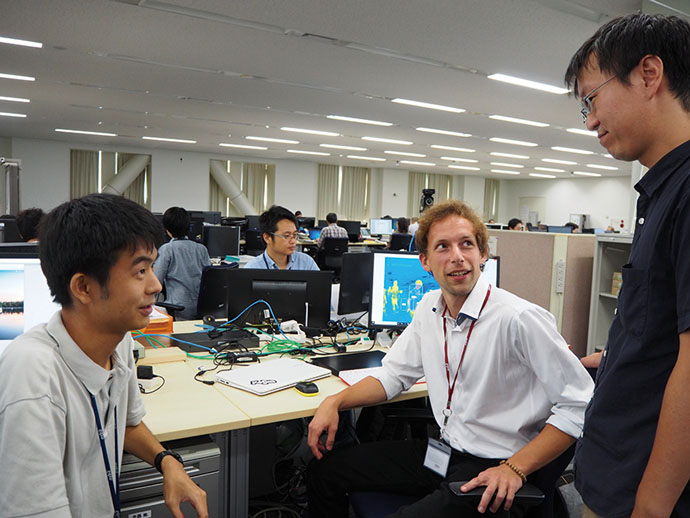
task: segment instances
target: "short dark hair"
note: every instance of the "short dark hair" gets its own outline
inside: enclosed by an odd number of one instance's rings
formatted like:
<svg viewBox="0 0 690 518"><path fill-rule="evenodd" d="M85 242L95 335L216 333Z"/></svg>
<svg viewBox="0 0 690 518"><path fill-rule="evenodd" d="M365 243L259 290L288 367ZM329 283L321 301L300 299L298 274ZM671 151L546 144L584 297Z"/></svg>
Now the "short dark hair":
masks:
<svg viewBox="0 0 690 518"><path fill-rule="evenodd" d="M331 212L332 213L328 213L326 217L326 221L330 224L337 223L338 219L337 220L337 216L335 213Z"/></svg>
<svg viewBox="0 0 690 518"><path fill-rule="evenodd" d="M162 221L165 228L175 238L183 238L189 233L190 217L187 211L181 207L170 207L164 213Z"/></svg>
<svg viewBox="0 0 690 518"><path fill-rule="evenodd" d="M488 232L486 227L474 210L464 202L456 200L449 200L427 208L422 216L419 220L419 227L415 235L415 243L418 251L426 255L428 247L428 236L430 229L433 224L450 216L458 216L466 219L472 224L477 245L481 254L488 253Z"/></svg>
<svg viewBox="0 0 690 518"><path fill-rule="evenodd" d="M37 238L39 226L42 219L45 215L44 211L42 209L33 207L22 211L17 215L16 222L23 240L28 241Z"/></svg>
<svg viewBox="0 0 690 518"><path fill-rule="evenodd" d="M281 206L274 205L262 213L259 218L259 224L262 234L272 234L276 232L279 221L286 219L294 223L295 227L298 228L298 223L294 214L286 208Z"/></svg>
<svg viewBox="0 0 690 518"><path fill-rule="evenodd" d="M600 70L614 75L625 84L629 85L629 74L638 64L644 56L650 54L659 57L663 62L665 76L668 80L670 90L679 100L686 111L690 111L690 30L690 23L677 17L643 13L637 13L613 19L598 29L580 48L571 59L565 75L565 84L578 96L586 92L579 92L578 77L593 55L596 59Z"/></svg>
<svg viewBox="0 0 690 518"><path fill-rule="evenodd" d="M511 229L515 228L518 224L522 224L524 222L518 218L513 218L508 221L508 227Z"/></svg>
<svg viewBox="0 0 690 518"><path fill-rule="evenodd" d="M55 302L67 308L73 304L69 287L72 277L77 273L83 273L96 279L102 287L106 287L111 269L125 250L135 251L139 245L157 249L162 243L163 234L161 225L147 209L123 197L109 194L92 194L62 204L47 214L41 225L39 235L39 250L42 269Z"/></svg>
<svg viewBox="0 0 690 518"><path fill-rule="evenodd" d="M406 217L401 217L397 219L397 231L400 233L408 233L409 229L409 221Z"/></svg>
<svg viewBox="0 0 690 518"><path fill-rule="evenodd" d="M563 225L567 227L572 227L573 229L574 230L579 229L579 225L573 222L568 221Z"/></svg>

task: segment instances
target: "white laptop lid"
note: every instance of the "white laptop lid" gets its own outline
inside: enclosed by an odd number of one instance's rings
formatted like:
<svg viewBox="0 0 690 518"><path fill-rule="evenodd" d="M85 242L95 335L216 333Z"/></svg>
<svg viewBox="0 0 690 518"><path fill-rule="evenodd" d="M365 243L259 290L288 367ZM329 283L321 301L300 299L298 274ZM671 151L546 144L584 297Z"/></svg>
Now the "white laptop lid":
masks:
<svg viewBox="0 0 690 518"><path fill-rule="evenodd" d="M331 370L299 360L282 358L247 367L236 367L229 371L220 372L216 374L216 380L227 385L254 393L258 395L264 395L294 386L301 381L311 381L331 375Z"/></svg>

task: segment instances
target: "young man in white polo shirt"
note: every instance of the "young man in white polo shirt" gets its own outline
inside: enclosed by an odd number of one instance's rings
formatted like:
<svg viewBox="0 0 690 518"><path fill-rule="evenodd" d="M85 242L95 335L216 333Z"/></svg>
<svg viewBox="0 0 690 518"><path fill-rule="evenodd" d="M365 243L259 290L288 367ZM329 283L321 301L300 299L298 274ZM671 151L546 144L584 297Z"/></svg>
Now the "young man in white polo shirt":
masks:
<svg viewBox="0 0 690 518"><path fill-rule="evenodd" d="M101 518L120 517L119 472L123 449L156 466L163 475L165 501L175 518L182 518L179 503L190 500L200 518L208 517L205 493L185 473L180 456L164 449L141 420L145 412L137 384L130 330L146 327L160 285L152 269L162 237L162 227L148 210L119 196L95 194L65 203L46 215L40 234L41 265L54 298L63 307L45 324L40 324L10 343L0 361L0 517Z"/></svg>
<svg viewBox="0 0 690 518"><path fill-rule="evenodd" d="M426 294L418 306L413 319L384 360L381 372L323 401L309 427L309 445L317 459L308 466L309 518L347 517L347 494L356 490L395 492L421 496L419 501L398 511L394 516L434 518L478 515L488 510L508 517L511 507L519 516L521 505L512 506L514 495L529 475L563 453L581 433L585 407L591 396L593 382L557 331L554 317L543 309L491 285L479 274L488 252L488 234L483 223L467 205L452 200L427 210L421 220L416 239L423 267L432 273L442 289ZM430 402L444 442L439 449L447 451L448 468L435 471L425 468L426 441L375 442L331 452L339 410L382 402L412 386L421 376L426 376ZM468 480L461 490L487 485L478 506L452 494L446 482ZM328 435L324 445L320 438L325 431Z"/></svg>

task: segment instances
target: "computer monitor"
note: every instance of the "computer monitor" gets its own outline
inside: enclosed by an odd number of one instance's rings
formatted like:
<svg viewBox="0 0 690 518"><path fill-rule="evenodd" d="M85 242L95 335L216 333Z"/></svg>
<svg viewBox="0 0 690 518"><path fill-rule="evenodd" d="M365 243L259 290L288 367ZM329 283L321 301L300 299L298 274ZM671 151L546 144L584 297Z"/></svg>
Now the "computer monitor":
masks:
<svg viewBox="0 0 690 518"><path fill-rule="evenodd" d="M198 242L203 242L203 233L204 221L203 217L198 216L190 217L190 221L189 228L187 234L189 239Z"/></svg>
<svg viewBox="0 0 690 518"><path fill-rule="evenodd" d="M316 240L320 239L321 229L317 228L310 228L308 232L309 232L309 238L312 240Z"/></svg>
<svg viewBox="0 0 690 518"><path fill-rule="evenodd" d="M239 255L240 243L240 227L236 226L220 226L206 225L203 229L203 243L207 248L210 257L219 257L223 258L228 255L233 256Z"/></svg>
<svg viewBox="0 0 690 518"><path fill-rule="evenodd" d="M21 242L17 243L0 243L0 258L39 258L39 250L38 243L28 243Z"/></svg>
<svg viewBox="0 0 690 518"><path fill-rule="evenodd" d="M558 226L548 225L547 230L547 232L552 233L572 233L573 227L569 226Z"/></svg>
<svg viewBox="0 0 690 518"><path fill-rule="evenodd" d="M20 234L18 226L15 217L0 217L0 242L24 242Z"/></svg>
<svg viewBox="0 0 690 518"><path fill-rule="evenodd" d="M392 234L393 229L392 224L392 220L388 219L371 219L369 227L372 234L385 235Z"/></svg>
<svg viewBox="0 0 690 518"><path fill-rule="evenodd" d="M221 211L197 211L191 210L187 212L191 218L198 218L202 219L205 223L213 225L217 225L221 224Z"/></svg>
<svg viewBox="0 0 690 518"><path fill-rule="evenodd" d="M329 225L329 223L325 220L318 220L318 227L323 228Z"/></svg>
<svg viewBox="0 0 690 518"><path fill-rule="evenodd" d="M316 225L316 218L314 217L299 217L297 218L299 226L299 227L307 229L314 228Z"/></svg>
<svg viewBox="0 0 690 518"><path fill-rule="evenodd" d="M11 340L38 324L47 322L54 313L60 309L59 305L53 302L47 283L40 266L39 258L7 257L0 257L0 322L0 354Z"/></svg>
<svg viewBox="0 0 690 518"><path fill-rule="evenodd" d="M237 269L229 272L229 285L234 288L228 293L228 319L233 319L253 303L259 300L264 300L270 304L275 317L283 321L293 319L310 327L325 328L330 318L330 302L333 271L278 270ZM258 304L236 322L238 323L249 322L258 323L265 321L266 304Z"/></svg>
<svg viewBox="0 0 690 518"><path fill-rule="evenodd" d="M342 227L346 230L348 234L348 238L350 242L355 242L359 241L360 235L361 221L338 220L338 225Z"/></svg>
<svg viewBox="0 0 690 518"><path fill-rule="evenodd" d="M348 313L363 312L368 310L370 300L372 271L373 253L354 252L356 253L345 253L342 257L343 260L340 275L340 287L337 313L343 315Z"/></svg>
<svg viewBox="0 0 690 518"><path fill-rule="evenodd" d="M497 256L495 257L488 258L484 264L484 267L482 272L482 276L487 279L492 286L496 287L500 287L500 257Z"/></svg>
<svg viewBox="0 0 690 518"><path fill-rule="evenodd" d="M247 221L247 229L250 230L260 230L259 216L257 215L246 215L245 218Z"/></svg>

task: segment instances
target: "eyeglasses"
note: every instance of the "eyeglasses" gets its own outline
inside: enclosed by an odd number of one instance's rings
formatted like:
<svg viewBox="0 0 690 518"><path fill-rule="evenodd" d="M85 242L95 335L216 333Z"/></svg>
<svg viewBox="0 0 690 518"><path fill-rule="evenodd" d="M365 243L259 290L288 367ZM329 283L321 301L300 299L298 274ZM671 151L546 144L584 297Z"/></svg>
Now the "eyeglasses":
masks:
<svg viewBox="0 0 690 518"><path fill-rule="evenodd" d="M275 237L279 237L287 241L296 241L298 237L298 233L297 232L293 233L283 234L271 233L271 235Z"/></svg>
<svg viewBox="0 0 690 518"><path fill-rule="evenodd" d="M581 112L583 119L583 123L586 124L588 115L592 112L593 108L592 101L592 97L594 93L612 80L618 76L614 75L592 90L582 99L581 104Z"/></svg>

